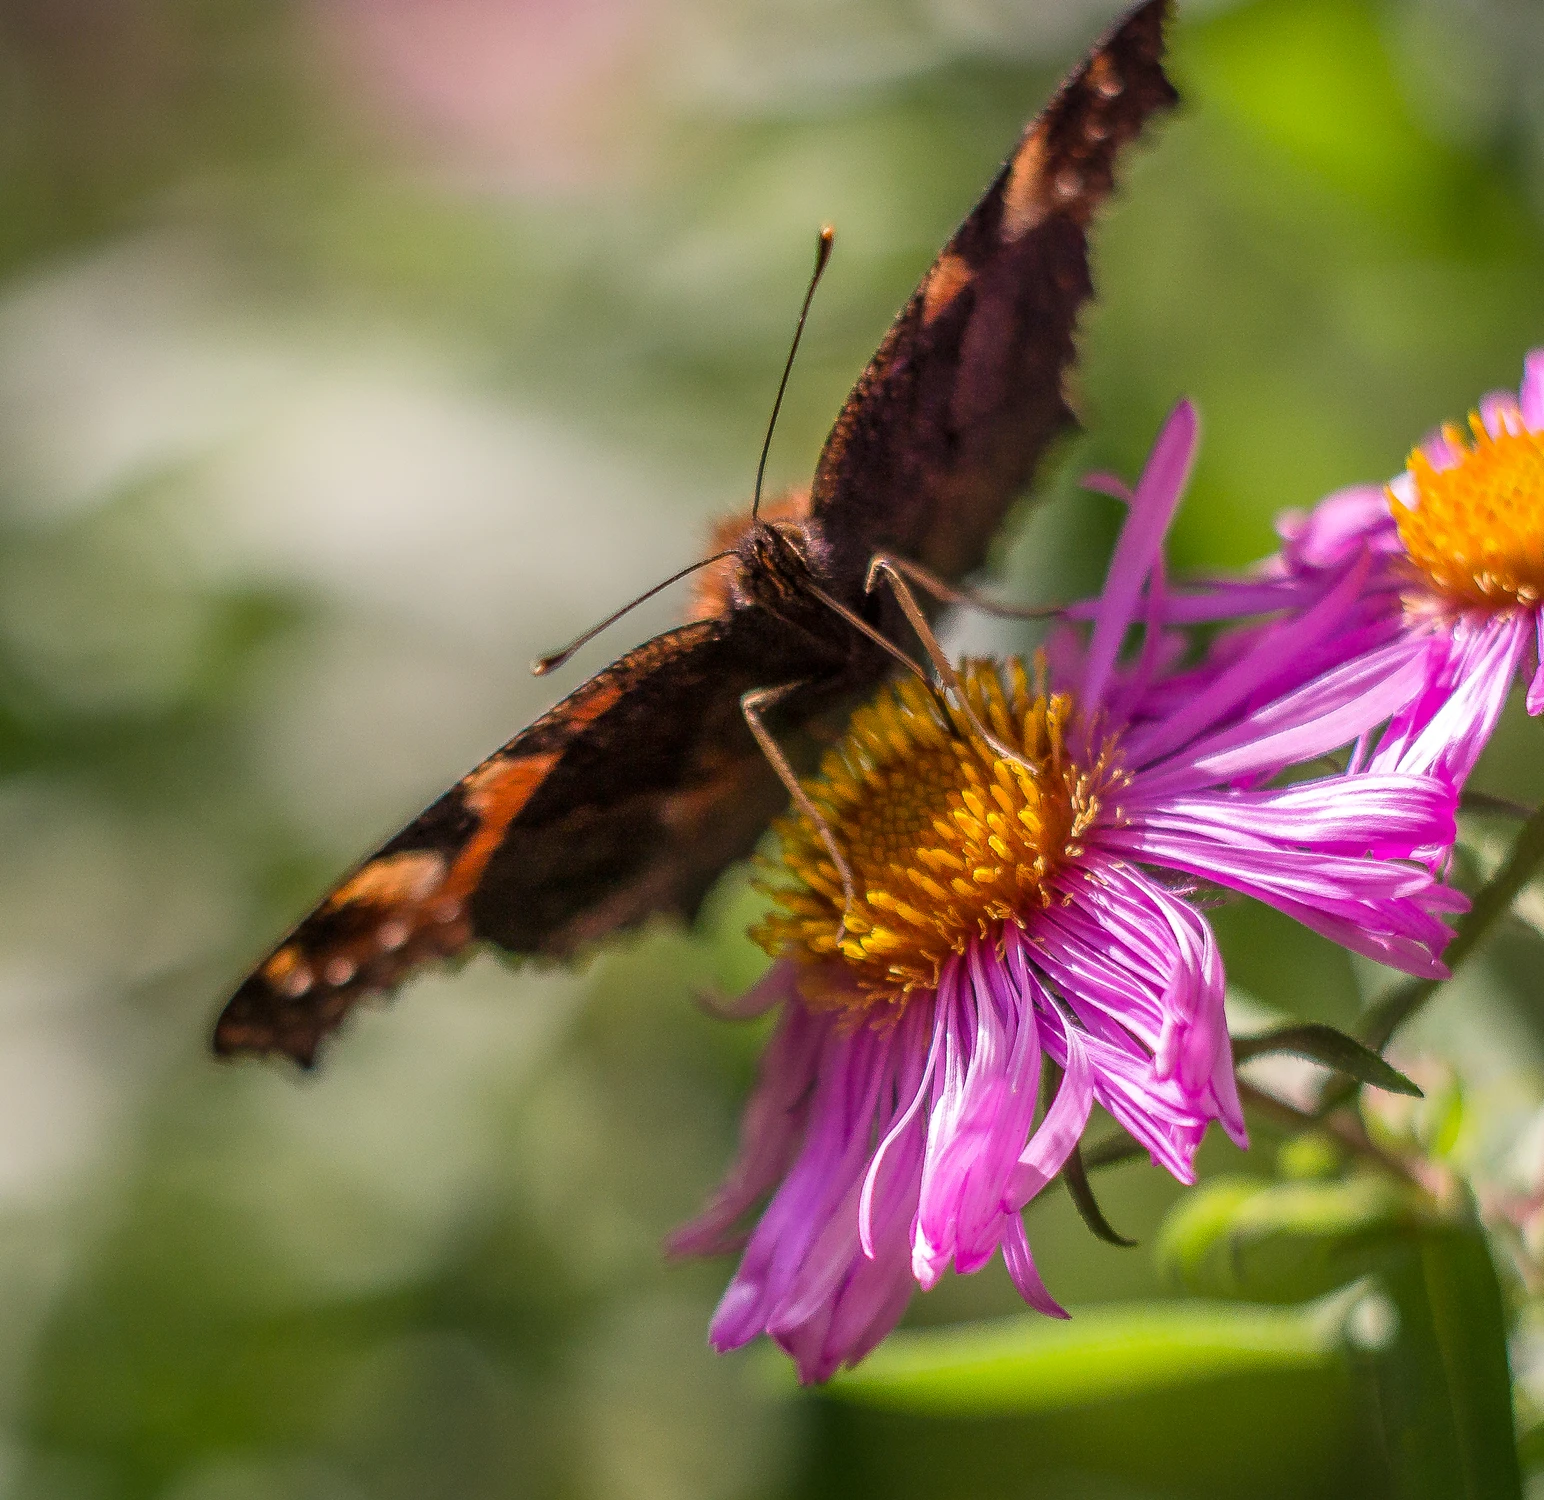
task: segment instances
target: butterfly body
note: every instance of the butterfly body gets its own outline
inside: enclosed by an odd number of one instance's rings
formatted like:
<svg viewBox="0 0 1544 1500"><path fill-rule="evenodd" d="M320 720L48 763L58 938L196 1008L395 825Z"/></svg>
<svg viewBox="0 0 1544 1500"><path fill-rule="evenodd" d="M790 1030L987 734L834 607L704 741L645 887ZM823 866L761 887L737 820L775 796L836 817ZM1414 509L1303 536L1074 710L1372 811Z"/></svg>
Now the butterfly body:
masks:
<svg viewBox="0 0 1544 1500"><path fill-rule="evenodd" d="M1032 125L903 308L848 398L824 447L811 485L719 538L731 554L704 571L690 622L627 652L484 761L340 883L242 983L216 1024L216 1051L279 1051L309 1065L321 1040L360 999L387 991L424 962L453 955L479 939L516 954L562 959L662 911L690 918L724 867L748 853L788 796L747 722L743 699L767 698L766 722L793 768L809 766L822 728L894 670L894 660L853 619L897 643L908 639L894 598L867 587L874 556L893 553L950 582L979 566L1009 507L1072 415L1063 381L1074 360L1076 314L1091 291L1086 226L1111 189L1116 158L1152 115L1176 99L1161 66L1167 0L1146 0L1100 42Z"/></svg>

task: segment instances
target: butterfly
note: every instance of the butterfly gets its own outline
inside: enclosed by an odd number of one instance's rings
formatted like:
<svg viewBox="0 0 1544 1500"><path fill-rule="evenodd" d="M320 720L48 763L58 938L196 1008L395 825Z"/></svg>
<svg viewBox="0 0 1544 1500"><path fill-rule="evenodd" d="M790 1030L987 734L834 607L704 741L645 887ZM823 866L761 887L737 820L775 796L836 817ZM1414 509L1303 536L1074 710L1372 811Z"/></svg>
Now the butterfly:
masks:
<svg viewBox="0 0 1544 1500"><path fill-rule="evenodd" d="M748 852L789 799L792 769L811 761L818 732L896 669L891 641L918 619L897 567L947 586L980 565L1000 524L1052 441L1074 421L1063 383L1075 359L1075 320L1090 291L1088 225L1112 189L1116 160L1152 116L1178 99L1161 65L1170 0L1150 0L1131 11L1090 52L1024 133L994 180L933 263L851 391L822 450L811 486L723 534L727 556L702 577L693 618L624 654L491 755L338 884L242 983L219 1016L212 1041L217 1053L280 1052L309 1067L321 1042L361 999L389 991L420 965L486 942L513 954L565 959L659 912L691 919L717 876ZM893 558L889 590L871 588L874 559Z"/></svg>

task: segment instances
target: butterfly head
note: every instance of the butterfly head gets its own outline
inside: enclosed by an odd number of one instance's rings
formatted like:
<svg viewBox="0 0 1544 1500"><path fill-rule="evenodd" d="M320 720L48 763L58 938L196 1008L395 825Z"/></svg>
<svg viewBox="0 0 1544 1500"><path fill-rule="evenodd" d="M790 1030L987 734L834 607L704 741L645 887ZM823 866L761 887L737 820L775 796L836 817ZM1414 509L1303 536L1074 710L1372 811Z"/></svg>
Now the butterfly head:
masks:
<svg viewBox="0 0 1544 1500"><path fill-rule="evenodd" d="M758 515L728 517L715 526L710 539L709 554L729 554L703 568L695 580L691 618L718 617L738 607L758 603L775 607L778 600L800 590L801 581L820 571L824 551L809 515L809 490L804 488L787 491L762 505Z"/></svg>

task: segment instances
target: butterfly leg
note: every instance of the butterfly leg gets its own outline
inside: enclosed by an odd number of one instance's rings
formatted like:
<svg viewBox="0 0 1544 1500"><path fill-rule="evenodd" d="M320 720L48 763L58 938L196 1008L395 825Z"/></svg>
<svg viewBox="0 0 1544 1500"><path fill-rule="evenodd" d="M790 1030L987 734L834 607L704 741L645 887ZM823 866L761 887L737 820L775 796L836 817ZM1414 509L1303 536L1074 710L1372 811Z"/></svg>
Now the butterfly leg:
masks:
<svg viewBox="0 0 1544 1500"><path fill-rule="evenodd" d="M937 601L969 608L1002 618L1019 619L1042 619L1057 615L1062 611L1063 605L1012 606L989 600L974 592L953 586L917 563L892 553L878 553L871 561L868 587L872 589L875 570L881 563L894 574L901 575Z"/></svg>
<svg viewBox="0 0 1544 1500"><path fill-rule="evenodd" d="M879 630L832 595L811 582L805 585L809 592L865 636L883 649L931 690L934 684L925 669Z"/></svg>
<svg viewBox="0 0 1544 1500"><path fill-rule="evenodd" d="M866 592L872 592L881 580L887 583L900 608L926 651L945 688L951 693L974 732L999 756L1022 767L1033 777L1039 777L1038 768L996 735L983 723L971 704L964 684L934 632L902 573L888 555L880 553L872 558L865 586Z"/></svg>
<svg viewBox="0 0 1544 1500"><path fill-rule="evenodd" d="M801 680L777 686L750 690L742 695L740 702L743 716L765 757L787 789L794 804L816 830L832 861L842 886L844 903L844 919L836 937L839 943L846 932L846 915L852 912L855 901L855 886L851 870L829 824L801 784L797 775L762 718L763 713L805 683Z"/></svg>

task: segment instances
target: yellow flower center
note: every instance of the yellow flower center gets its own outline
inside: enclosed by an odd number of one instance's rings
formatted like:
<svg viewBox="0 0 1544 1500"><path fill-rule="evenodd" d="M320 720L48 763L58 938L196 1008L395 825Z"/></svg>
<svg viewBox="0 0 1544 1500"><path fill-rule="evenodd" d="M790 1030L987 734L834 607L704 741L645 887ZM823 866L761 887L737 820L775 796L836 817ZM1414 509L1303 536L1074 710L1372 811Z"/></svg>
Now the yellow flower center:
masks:
<svg viewBox="0 0 1544 1500"><path fill-rule="evenodd" d="M1438 471L1421 450L1413 451L1407 463L1419 497L1417 506L1410 509L1391 496L1391 505L1405 549L1439 594L1461 607L1504 608L1515 604L1534 606L1544 595L1544 434L1527 431L1490 436L1477 413L1469 417L1475 444L1465 449L1461 432L1451 425L1443 428L1444 437L1461 459L1454 467Z"/></svg>
<svg viewBox="0 0 1544 1500"><path fill-rule="evenodd" d="M782 868L797 882L766 885L777 906L751 934L769 953L821 960L840 955L854 984L819 992L818 970L811 970L805 990L810 1001L873 1010L894 1006L915 988L936 988L944 961L1007 921L1022 922L1051 901L1050 881L1059 867L1082 852L1077 841L1100 813L1100 798L1124 784L1107 748L1087 767L1070 756L1063 731L1073 710L1067 696L1031 693L1022 661L1012 660L1002 669L989 662L967 662L961 672L976 719L1025 763L999 755L955 705L945 706L916 679L896 683L855 714L843 743L831 751L806 789L842 852L856 888L853 907L845 911L842 881L818 827L798 812L778 821Z"/></svg>

